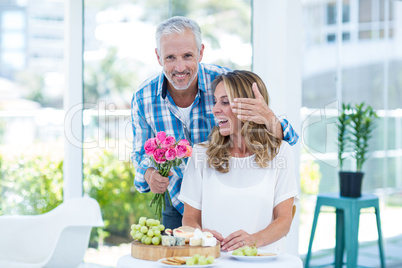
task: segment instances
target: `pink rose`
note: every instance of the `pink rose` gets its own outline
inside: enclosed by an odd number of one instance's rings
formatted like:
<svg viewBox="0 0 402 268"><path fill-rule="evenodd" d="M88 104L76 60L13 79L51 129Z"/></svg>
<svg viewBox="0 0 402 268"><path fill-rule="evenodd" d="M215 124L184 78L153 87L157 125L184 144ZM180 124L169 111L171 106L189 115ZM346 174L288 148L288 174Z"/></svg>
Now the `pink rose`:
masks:
<svg viewBox="0 0 402 268"><path fill-rule="evenodd" d="M161 142L161 148L173 148L176 141L174 137L170 136L167 136L165 140Z"/></svg>
<svg viewBox="0 0 402 268"><path fill-rule="evenodd" d="M185 156L188 157L192 155L192 147L188 145L186 145L187 150Z"/></svg>
<svg viewBox="0 0 402 268"><path fill-rule="evenodd" d="M187 153L187 149L186 145L183 145L179 144L176 146L177 156L177 157L181 158L185 157L186 151Z"/></svg>
<svg viewBox="0 0 402 268"><path fill-rule="evenodd" d="M183 145L189 145L191 144L187 141L189 140L183 139L181 140L180 140L178 144Z"/></svg>
<svg viewBox="0 0 402 268"><path fill-rule="evenodd" d="M147 155L152 156L154 152L157 148L156 138L155 140L155 138L151 138L147 140L144 146L145 151Z"/></svg>
<svg viewBox="0 0 402 268"><path fill-rule="evenodd" d="M165 151L167 150L161 149L156 149L153 154L153 157L156 163L161 164L166 162Z"/></svg>
<svg viewBox="0 0 402 268"><path fill-rule="evenodd" d="M173 160L175 159L177 154L176 149L172 148L170 149L168 149L165 154L166 160Z"/></svg>
<svg viewBox="0 0 402 268"><path fill-rule="evenodd" d="M166 133L163 131L161 131L157 133L156 137L158 144L162 143L166 138Z"/></svg>

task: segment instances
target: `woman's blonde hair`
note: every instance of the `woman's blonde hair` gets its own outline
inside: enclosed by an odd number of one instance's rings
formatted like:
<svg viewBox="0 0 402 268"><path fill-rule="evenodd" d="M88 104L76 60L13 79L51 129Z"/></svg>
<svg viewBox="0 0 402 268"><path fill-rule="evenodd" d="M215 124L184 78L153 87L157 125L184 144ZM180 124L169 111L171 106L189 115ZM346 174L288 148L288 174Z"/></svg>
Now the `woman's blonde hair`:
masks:
<svg viewBox="0 0 402 268"><path fill-rule="evenodd" d="M242 121L241 135L245 137L247 149L255 155L255 162L262 168L267 167L269 161L275 157L281 144L281 140L269 132L265 124L259 124L249 121ZM212 89L214 92L218 84L223 81L229 101L231 102L236 98L255 98L252 88L254 81L268 106L269 102L269 96L265 85L260 77L254 73L247 71L234 71L218 76L212 83ZM209 137L209 141L205 145L207 149L208 162L209 166L214 168L221 173L227 173L229 170L229 160L231 157L230 150L232 143L229 136L222 136L219 131L219 127L214 127Z"/></svg>

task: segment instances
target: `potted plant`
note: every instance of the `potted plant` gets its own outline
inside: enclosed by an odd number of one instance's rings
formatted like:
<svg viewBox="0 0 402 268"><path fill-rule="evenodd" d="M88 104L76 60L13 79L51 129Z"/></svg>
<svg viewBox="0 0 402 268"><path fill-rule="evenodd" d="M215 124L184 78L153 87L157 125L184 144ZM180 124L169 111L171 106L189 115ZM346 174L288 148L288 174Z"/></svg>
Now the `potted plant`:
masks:
<svg viewBox="0 0 402 268"><path fill-rule="evenodd" d="M354 108L349 104L342 104L342 111L338 118L338 157L340 169L339 175L340 181L340 195L347 197L361 197L361 191L362 181L364 174L362 170L363 165L367 159L368 147L368 142L371 138L371 134L374 128L374 121L378 116L371 107L363 102L360 104L356 104ZM356 171L343 171L343 167L344 161L348 156L351 156L355 159Z"/></svg>

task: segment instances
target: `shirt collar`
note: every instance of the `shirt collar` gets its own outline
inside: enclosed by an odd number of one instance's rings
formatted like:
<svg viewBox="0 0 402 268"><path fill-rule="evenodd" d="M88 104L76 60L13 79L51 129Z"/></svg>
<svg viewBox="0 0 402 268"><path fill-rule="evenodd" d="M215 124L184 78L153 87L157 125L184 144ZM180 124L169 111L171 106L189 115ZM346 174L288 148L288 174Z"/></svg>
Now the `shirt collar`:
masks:
<svg viewBox="0 0 402 268"><path fill-rule="evenodd" d="M206 81L204 81L205 79L205 72L204 67L200 62L198 65L198 87L199 91L197 92L204 91L202 92L207 92Z"/></svg>
<svg viewBox="0 0 402 268"><path fill-rule="evenodd" d="M157 95L162 95L166 96L167 90L167 81L165 83L165 80L167 80L164 74L162 70L162 72L161 75L159 77L157 93ZM165 94L163 94L164 87L166 90Z"/></svg>
<svg viewBox="0 0 402 268"><path fill-rule="evenodd" d="M167 86L168 82L166 77L164 76L163 82L162 85L162 98L165 99L167 95L167 90L168 92Z"/></svg>

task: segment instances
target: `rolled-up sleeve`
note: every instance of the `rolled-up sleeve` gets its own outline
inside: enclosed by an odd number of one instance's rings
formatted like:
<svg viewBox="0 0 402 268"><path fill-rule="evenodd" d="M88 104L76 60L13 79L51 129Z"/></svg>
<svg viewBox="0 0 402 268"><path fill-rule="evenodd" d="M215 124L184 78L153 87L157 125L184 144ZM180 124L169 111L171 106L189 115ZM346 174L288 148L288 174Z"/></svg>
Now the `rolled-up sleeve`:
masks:
<svg viewBox="0 0 402 268"><path fill-rule="evenodd" d="M283 132L283 140L290 144L291 145L295 145L297 142L299 138L298 134L296 132L293 128L291 124L285 119L283 118L279 118L280 122L282 126Z"/></svg>

